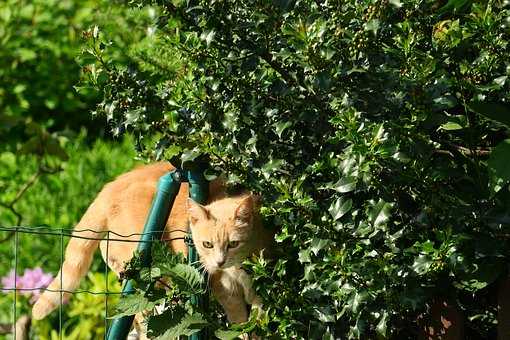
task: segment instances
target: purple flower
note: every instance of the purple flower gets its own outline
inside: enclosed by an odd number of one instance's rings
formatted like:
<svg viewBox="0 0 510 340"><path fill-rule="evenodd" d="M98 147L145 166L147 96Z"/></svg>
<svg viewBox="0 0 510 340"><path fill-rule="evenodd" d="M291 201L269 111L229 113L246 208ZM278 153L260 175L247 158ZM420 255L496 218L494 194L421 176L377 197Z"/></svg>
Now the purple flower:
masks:
<svg viewBox="0 0 510 340"><path fill-rule="evenodd" d="M14 270L13 268L6 276L1 279L2 287L6 289L2 289L2 292L7 293L16 286L19 288L19 284L20 276L16 275Z"/></svg>
<svg viewBox="0 0 510 340"><path fill-rule="evenodd" d="M44 273L40 267L32 269L25 269L24 275L20 279L20 288L27 289L32 289L22 291L22 294L28 296L32 295L31 302L35 302L40 295L42 289L46 288L51 282L53 279L53 275Z"/></svg>
<svg viewBox="0 0 510 340"><path fill-rule="evenodd" d="M2 285L5 289L2 291L7 292L6 288L7 289L13 289L13 288L22 289L20 294L27 296L31 296L30 301L32 304L38 299L41 293L41 289L45 288L50 284L53 279L53 275L44 273L40 267L32 269L25 269L24 273L21 277L15 274L14 269L6 276L2 280Z"/></svg>

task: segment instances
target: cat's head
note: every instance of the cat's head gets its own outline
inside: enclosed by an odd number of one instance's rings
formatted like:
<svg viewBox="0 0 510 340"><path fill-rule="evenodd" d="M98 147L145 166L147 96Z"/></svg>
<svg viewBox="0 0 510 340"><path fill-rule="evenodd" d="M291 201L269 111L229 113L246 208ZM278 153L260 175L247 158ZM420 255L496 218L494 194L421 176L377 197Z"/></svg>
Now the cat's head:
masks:
<svg viewBox="0 0 510 340"><path fill-rule="evenodd" d="M252 237L257 210L256 198L252 195L246 195L239 197L221 199L206 206L203 206L189 199L188 204L190 223L193 241L200 257L200 260L208 272L212 273L233 266L240 265L245 258L251 253L253 245Z"/></svg>

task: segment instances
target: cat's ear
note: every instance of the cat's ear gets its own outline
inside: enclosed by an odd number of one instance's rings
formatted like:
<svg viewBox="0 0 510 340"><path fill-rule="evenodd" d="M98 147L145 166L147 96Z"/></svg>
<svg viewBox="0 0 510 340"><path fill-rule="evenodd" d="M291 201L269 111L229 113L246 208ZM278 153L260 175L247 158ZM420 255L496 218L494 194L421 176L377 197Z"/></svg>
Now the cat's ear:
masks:
<svg viewBox="0 0 510 340"><path fill-rule="evenodd" d="M209 211L203 206L188 198L187 203L190 220L191 224L195 224L197 221L201 220L205 220L209 219Z"/></svg>
<svg viewBox="0 0 510 340"><path fill-rule="evenodd" d="M249 195L241 201L235 211L234 217L236 221L237 221L243 224L250 224L252 220L255 204L255 200L253 195Z"/></svg>

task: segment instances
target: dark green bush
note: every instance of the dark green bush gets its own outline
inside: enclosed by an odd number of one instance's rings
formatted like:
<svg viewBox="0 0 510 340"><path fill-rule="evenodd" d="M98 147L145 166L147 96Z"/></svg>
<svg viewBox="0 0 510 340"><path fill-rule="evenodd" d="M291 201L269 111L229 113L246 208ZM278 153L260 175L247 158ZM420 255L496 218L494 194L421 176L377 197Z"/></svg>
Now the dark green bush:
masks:
<svg viewBox="0 0 510 340"><path fill-rule="evenodd" d="M139 152L160 158L189 160L207 154L213 171L226 173L232 183L241 183L264 194L266 224L278 228L277 240L283 251L273 262L255 258L249 266L263 300L268 315L258 321L257 332L276 338L416 338L416 317L427 310L433 297L440 296L453 302L465 313L468 336L486 338L494 333L495 307L488 295L496 280L506 273L509 247L508 236L509 176L507 161L510 156L509 54L510 12L507 2L401 0L365 1L197 1L175 2L157 1L163 12L157 21L156 43L147 50L154 63L116 66L114 58L94 64L104 97L97 110L110 118L116 132L130 130L139 136ZM109 51L98 35L89 42L98 58L107 58ZM180 59L168 71L168 54ZM143 6L151 1L130 1Z"/></svg>

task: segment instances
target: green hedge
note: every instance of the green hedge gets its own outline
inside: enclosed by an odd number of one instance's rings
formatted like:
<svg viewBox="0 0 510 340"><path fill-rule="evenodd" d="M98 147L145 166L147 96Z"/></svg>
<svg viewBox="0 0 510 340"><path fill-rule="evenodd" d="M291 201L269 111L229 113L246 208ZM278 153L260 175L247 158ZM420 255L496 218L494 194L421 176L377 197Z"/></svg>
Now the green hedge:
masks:
<svg viewBox="0 0 510 340"><path fill-rule="evenodd" d="M249 266L268 314L256 323L255 332L276 338L415 338L417 315L426 312L433 297L441 296L457 306L465 315L468 336L486 338L494 333L496 308L489 294L498 277L506 274L509 248L508 238L509 172L506 163L510 156L509 123L509 5L502 2L401 0L365 1L198 1L176 2L162 0L157 2L163 12L155 22L159 28L146 52L156 63L146 64L134 63L127 68L115 63L104 43L109 37L98 32L88 41L102 61L93 64L97 73L92 77L105 96L97 109L110 118L117 133L129 129L139 136L139 152L161 158L189 160L204 154L209 156L213 172L225 172L232 183L240 183L264 194L266 225L276 227L281 253L273 262L255 258ZM168 55L174 55L173 68L158 67L168 62ZM130 1L141 6L152 1Z"/></svg>

